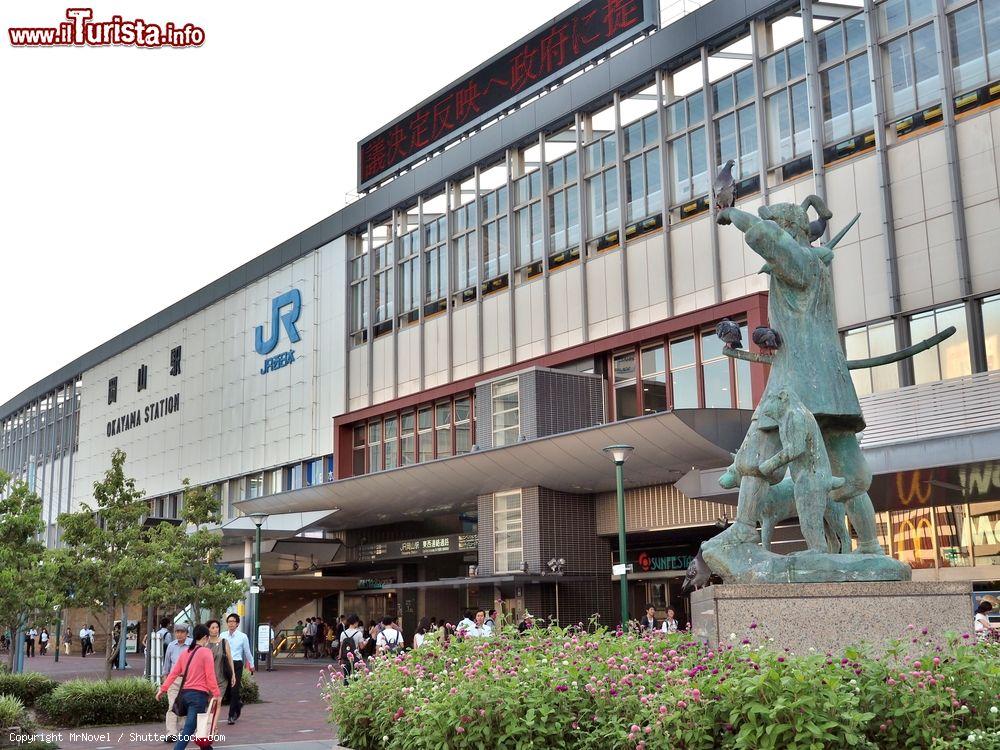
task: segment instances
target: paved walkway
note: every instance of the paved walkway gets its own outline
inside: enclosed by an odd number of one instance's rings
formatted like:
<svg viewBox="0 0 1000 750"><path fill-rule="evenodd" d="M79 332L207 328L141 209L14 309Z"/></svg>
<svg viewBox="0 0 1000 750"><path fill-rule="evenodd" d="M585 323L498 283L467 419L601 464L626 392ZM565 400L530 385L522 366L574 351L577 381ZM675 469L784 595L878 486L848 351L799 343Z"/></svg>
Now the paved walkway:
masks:
<svg viewBox="0 0 1000 750"><path fill-rule="evenodd" d="M329 750L336 748L334 727L326 721L327 714L317 687L319 671L329 662L321 661L310 662L278 660L273 672L258 672L256 676L262 702L246 706L239 722L231 727L222 720L218 730L226 739L215 743L214 747L229 750ZM140 725L54 730L62 736L53 739L64 750L123 750L127 748L170 748L161 739L144 736L162 734L163 724ZM26 669L48 674L61 681L79 677L97 679L103 676L102 660L61 655L58 664L49 656L26 660ZM141 659L137 657L129 670L113 672L113 677L142 675Z"/></svg>

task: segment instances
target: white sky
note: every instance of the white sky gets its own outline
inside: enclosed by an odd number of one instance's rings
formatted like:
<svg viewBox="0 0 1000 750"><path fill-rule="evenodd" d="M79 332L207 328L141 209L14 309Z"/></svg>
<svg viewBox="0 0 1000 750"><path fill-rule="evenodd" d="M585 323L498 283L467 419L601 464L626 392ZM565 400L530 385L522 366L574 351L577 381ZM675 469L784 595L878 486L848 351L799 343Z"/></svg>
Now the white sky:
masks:
<svg viewBox="0 0 1000 750"><path fill-rule="evenodd" d="M507 0L500 2L386 0L313 2L96 0L92 3L42 0L3 0L0 11L0 250L6 357L0 372L0 404L69 361L343 207L356 182L356 141L572 4L572 0ZM7 27L58 25L68 7L93 7L95 20L144 18L147 22L190 22L205 29L206 44L192 49L80 48L11 48Z"/></svg>

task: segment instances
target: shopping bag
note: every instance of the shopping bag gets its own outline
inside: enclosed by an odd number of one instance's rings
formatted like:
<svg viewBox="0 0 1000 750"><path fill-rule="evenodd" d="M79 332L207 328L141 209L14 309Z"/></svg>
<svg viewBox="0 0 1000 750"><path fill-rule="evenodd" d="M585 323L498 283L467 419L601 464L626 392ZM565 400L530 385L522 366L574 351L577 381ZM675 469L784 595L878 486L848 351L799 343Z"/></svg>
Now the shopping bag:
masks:
<svg viewBox="0 0 1000 750"><path fill-rule="evenodd" d="M206 711L198 714L196 727L194 735L194 740L199 748L205 748L211 746L212 742L212 736L215 725L215 720L219 707L219 702L217 698L212 698L209 703Z"/></svg>

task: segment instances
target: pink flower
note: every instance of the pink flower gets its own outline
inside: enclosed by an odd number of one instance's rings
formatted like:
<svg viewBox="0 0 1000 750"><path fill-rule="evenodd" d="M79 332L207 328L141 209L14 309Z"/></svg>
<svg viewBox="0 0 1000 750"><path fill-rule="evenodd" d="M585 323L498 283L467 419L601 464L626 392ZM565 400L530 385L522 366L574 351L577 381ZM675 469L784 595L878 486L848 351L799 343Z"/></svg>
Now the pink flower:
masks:
<svg viewBox="0 0 1000 750"><path fill-rule="evenodd" d="M456 732L457 734L461 734L465 732L465 728L461 726L457 726L459 727L456 727Z"/></svg>
<svg viewBox="0 0 1000 750"><path fill-rule="evenodd" d="M640 727L636 724L632 724L630 728L631 733L636 733L640 731Z"/></svg>

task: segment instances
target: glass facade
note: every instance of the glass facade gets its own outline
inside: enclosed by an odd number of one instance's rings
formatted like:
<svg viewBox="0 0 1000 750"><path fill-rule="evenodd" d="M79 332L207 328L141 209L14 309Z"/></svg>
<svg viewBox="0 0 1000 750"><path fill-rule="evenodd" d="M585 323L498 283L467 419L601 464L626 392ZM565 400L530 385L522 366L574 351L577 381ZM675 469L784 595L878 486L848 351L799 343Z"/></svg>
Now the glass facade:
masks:
<svg viewBox="0 0 1000 750"><path fill-rule="evenodd" d="M493 520L494 524L494 573L520 572L523 562L522 521L522 499L520 490L494 494Z"/></svg>

